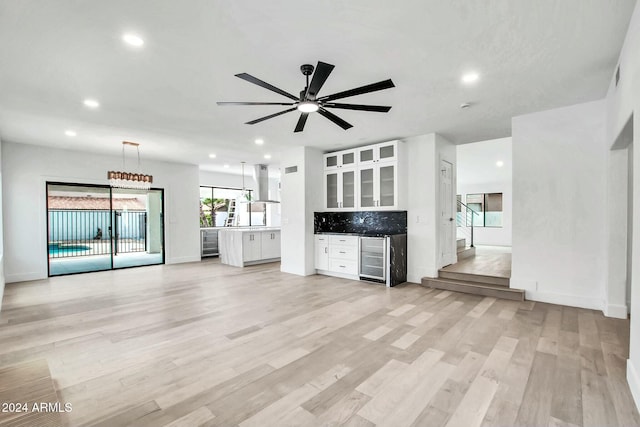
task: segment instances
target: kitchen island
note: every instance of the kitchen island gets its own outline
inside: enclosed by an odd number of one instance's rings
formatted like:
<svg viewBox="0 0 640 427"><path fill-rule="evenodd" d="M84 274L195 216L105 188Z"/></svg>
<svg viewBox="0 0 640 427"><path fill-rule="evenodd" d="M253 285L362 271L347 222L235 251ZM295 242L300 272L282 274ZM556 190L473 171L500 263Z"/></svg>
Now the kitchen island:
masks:
<svg viewBox="0 0 640 427"><path fill-rule="evenodd" d="M221 263L239 267L263 263L272 262L280 260L281 254L280 241L280 227L230 227L219 229L218 236L220 259Z"/></svg>

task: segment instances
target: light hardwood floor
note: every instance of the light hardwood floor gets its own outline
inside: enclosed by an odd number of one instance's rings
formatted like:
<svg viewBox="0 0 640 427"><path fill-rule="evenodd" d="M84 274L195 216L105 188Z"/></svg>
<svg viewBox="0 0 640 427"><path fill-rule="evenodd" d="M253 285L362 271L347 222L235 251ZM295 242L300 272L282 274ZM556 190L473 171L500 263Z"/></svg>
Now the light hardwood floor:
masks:
<svg viewBox="0 0 640 427"><path fill-rule="evenodd" d="M55 278L35 282L7 285L0 320L0 368L46 358L61 403L72 403L73 411L62 415L67 425L216 426L346 425L351 426L640 426L640 421L625 380L629 321L605 318L600 312L532 302L517 302L429 289L411 283L388 289L379 285L320 276L300 277L281 273L277 263L239 269L214 262L152 267Z"/></svg>
<svg viewBox="0 0 640 427"><path fill-rule="evenodd" d="M511 274L511 261L512 259L510 247L489 246L476 246L476 254L471 257L463 259L456 263L442 268L443 271L485 275L492 276L510 278Z"/></svg>

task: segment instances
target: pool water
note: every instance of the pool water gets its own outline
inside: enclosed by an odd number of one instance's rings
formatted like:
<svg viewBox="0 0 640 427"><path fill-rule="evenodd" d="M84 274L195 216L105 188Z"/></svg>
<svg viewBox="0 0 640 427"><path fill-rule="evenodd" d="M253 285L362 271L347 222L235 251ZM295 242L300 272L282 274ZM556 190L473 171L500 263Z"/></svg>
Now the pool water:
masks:
<svg viewBox="0 0 640 427"><path fill-rule="evenodd" d="M88 246L82 245L63 245L61 248L59 243L48 244L49 255L64 254L71 253L78 254L86 251L92 249Z"/></svg>

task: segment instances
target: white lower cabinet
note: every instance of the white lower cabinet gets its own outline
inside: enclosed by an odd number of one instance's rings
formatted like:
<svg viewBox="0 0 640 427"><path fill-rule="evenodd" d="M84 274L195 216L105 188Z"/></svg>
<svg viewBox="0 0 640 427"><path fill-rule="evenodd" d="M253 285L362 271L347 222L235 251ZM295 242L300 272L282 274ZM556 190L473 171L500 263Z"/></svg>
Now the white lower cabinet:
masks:
<svg viewBox="0 0 640 427"><path fill-rule="evenodd" d="M318 270L328 270L329 266L328 239L328 235L315 235L315 268Z"/></svg>
<svg viewBox="0 0 640 427"><path fill-rule="evenodd" d="M332 259L329 259L329 271L334 272L345 274L354 275L358 275L358 264L357 260Z"/></svg>
<svg viewBox="0 0 640 427"><path fill-rule="evenodd" d="M323 234L315 236L315 268L324 274L342 276L351 276L357 279L359 268L359 258L358 254L359 250L359 236L335 235L329 235Z"/></svg>
<svg viewBox="0 0 640 427"><path fill-rule="evenodd" d="M280 231L262 231L261 234L261 253L262 259L280 258L281 254L281 246Z"/></svg>
<svg viewBox="0 0 640 427"><path fill-rule="evenodd" d="M242 236L242 245L243 261L247 262L254 261L261 259L261 232L245 232Z"/></svg>

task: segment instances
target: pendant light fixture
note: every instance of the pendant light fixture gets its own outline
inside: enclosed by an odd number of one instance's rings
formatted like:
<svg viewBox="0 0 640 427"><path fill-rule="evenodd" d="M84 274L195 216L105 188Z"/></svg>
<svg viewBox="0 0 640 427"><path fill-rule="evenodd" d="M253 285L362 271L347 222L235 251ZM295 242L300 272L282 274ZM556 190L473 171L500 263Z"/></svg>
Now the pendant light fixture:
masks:
<svg viewBox="0 0 640 427"><path fill-rule="evenodd" d="M251 195L250 191L247 190L245 186L245 178L244 167L246 162L242 160L241 164L242 182L242 188L240 196L240 202L242 203L251 202Z"/></svg>
<svg viewBox="0 0 640 427"><path fill-rule="evenodd" d="M122 148L123 170L126 169L125 164L125 146L134 146L137 152L138 173L133 173L117 171L108 171L107 176L111 187L116 188L139 189L146 190L150 189L153 179L152 175L139 174L141 165L140 159L139 144L134 142L124 141L122 143Z"/></svg>

